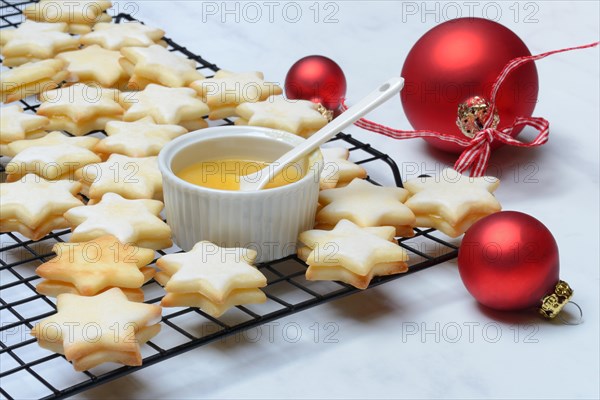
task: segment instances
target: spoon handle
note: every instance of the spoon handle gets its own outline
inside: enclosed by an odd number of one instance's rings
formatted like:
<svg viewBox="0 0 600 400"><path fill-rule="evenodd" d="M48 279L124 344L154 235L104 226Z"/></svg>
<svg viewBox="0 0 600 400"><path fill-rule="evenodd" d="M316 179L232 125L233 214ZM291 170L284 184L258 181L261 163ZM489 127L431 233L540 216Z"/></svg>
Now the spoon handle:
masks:
<svg viewBox="0 0 600 400"><path fill-rule="evenodd" d="M268 173L258 182L257 189L261 189L288 164L304 157L347 127L386 101L401 90L404 83L404 79L400 77L394 77L387 81L356 104L349 108L343 113L334 119L328 124L302 143L273 163L272 167L268 168Z"/></svg>

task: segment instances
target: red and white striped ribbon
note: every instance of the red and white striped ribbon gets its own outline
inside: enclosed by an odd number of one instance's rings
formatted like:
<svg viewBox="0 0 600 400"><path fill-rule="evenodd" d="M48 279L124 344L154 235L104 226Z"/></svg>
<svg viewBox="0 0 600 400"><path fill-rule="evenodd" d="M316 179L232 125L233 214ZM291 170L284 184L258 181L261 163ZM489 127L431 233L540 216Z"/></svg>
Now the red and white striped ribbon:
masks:
<svg viewBox="0 0 600 400"><path fill-rule="evenodd" d="M434 137L446 141L455 143L466 148L455 163L454 169L462 173L467 170L471 169L471 176L479 177L485 173L491 153L491 142L498 141L512 146L525 147L534 147L542 145L548 141L549 131L549 123L546 119L538 117L517 117L510 126L499 129L491 127L496 106L496 96L503 82L510 73L524 64L544 58L553 54L580 49L584 49L597 46L599 42L556 50L536 55L519 57L508 62L494 82L489 99L491 107L488 114L490 116L480 131L471 139L428 130L399 130L388 127L363 118L357 121L355 125L363 129L396 139L405 139L421 137ZM511 133L515 130L525 126L530 126L539 132L534 140L526 143L512 137ZM347 107L343 99L341 106L342 113Z"/></svg>

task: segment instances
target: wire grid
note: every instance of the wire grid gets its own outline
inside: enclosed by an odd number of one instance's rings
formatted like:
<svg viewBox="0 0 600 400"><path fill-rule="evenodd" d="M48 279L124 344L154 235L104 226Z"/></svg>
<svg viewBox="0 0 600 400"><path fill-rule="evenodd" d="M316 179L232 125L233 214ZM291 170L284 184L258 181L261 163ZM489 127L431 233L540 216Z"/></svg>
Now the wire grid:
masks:
<svg viewBox="0 0 600 400"><path fill-rule="evenodd" d="M163 308L162 331L142 348L143 365L138 368L106 364L84 372L76 372L63 356L40 348L28 332L36 322L56 312L55 300L36 293L35 285L40 278L34 272L36 267L54 257L52 247L55 243L69 241L70 230L54 231L36 243L15 233L0 233L0 395L7 399L22 398L64 398L138 370L203 345L312 307L360 291L341 282L309 282L304 278L306 266L296 255L257 266L268 279L268 285L264 288L267 298L267 303L235 307L217 320L196 308ZM374 278L370 288L457 257L458 247L439 237L433 229L415 229L415 238L398 238L398 244L408 251L411 260L406 274ZM341 133L332 141L349 148L352 161L368 168L388 168L397 186L403 186L397 165L390 157L347 134ZM22 19L21 8L33 1L13 1L2 0L0 11L1 28L18 25ZM209 77L220 68L165 37L170 49L198 62L198 70L207 70ZM159 303L165 291L153 279L143 286L146 303ZM39 105L35 100L20 100L23 108L34 112ZM115 22L136 20L128 14L120 14L114 17ZM158 256L180 251L175 247L164 251L158 251ZM220 125L232 125L232 120L224 119L215 124ZM91 134L103 135L102 130ZM367 177L373 183L379 183Z"/></svg>

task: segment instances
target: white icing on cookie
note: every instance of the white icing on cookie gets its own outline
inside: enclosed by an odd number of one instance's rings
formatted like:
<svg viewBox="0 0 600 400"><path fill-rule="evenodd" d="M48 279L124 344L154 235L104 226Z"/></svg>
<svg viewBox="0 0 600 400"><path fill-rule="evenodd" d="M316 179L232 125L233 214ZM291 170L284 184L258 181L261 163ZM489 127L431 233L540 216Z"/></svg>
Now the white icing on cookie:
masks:
<svg viewBox="0 0 600 400"><path fill-rule="evenodd" d="M93 152L85 148L69 144L62 144L60 145L38 146L29 147L20 152L7 164L6 169L7 175L11 175L22 176L29 172L35 173L35 174L51 180L62 178L66 174L72 174L78 169L88 164L100 161L100 158Z"/></svg>
<svg viewBox="0 0 600 400"><path fill-rule="evenodd" d="M420 226L431 226L441 229L453 237L458 236L474 222L472 216L477 216L476 220L484 216L501 210L501 205L492 194L500 184L499 179L489 176L474 178L463 175L450 168L446 168L437 177L427 177L411 179L405 182L404 186L412 195L405 204L419 217ZM462 226L458 231L443 228L447 225L454 227ZM468 224L462 224L465 220L469 220ZM438 225L435 220L440 220Z"/></svg>
<svg viewBox="0 0 600 400"><path fill-rule="evenodd" d="M113 153L106 162L88 165L79 170L76 175L84 184L89 186L87 195L93 199L99 199L106 193L110 192L117 193L128 199L162 199L162 176L159 170L156 156L140 158L135 158Z"/></svg>
<svg viewBox="0 0 600 400"><path fill-rule="evenodd" d="M63 23L57 23L37 22L26 20L15 29L11 29L3 30L0 36L0 42L2 45L2 54L5 58L20 57L25 57L33 59L44 59L51 58L59 51L78 47L79 39L66 33L67 28L67 24Z"/></svg>
<svg viewBox="0 0 600 400"><path fill-rule="evenodd" d="M408 197L409 193L405 189L394 187L381 187L364 180L356 178L346 187L324 190L319 193L319 203L325 206L318 213L316 218L317 222L332 225L343 219L348 219L362 227L377 226L412 226L415 221L415 217L411 210L403 203Z"/></svg>
<svg viewBox="0 0 600 400"><path fill-rule="evenodd" d="M112 87L121 80L127 79L128 76L119 63L121 56L120 52L105 49L97 45L92 45L82 49L60 53L55 57L68 63L67 69L71 75L72 78L81 81L97 82L104 87Z"/></svg>
<svg viewBox="0 0 600 400"><path fill-rule="evenodd" d="M64 216L75 227L70 241L78 242L109 234L115 236L123 243L134 243L143 247L152 247L147 244L156 245L157 248L162 248L170 243L170 228L158 216L163 207L163 203L156 200L128 200L115 193L106 193L98 204L70 209Z"/></svg>
<svg viewBox="0 0 600 400"><path fill-rule="evenodd" d="M253 102L262 101L273 95L282 94L281 88L274 83L264 82L264 75L260 72L251 72L235 73L223 70L220 70L211 78L194 82L189 86L195 89L211 108L227 105L227 106L236 105L246 102Z"/></svg>
<svg viewBox="0 0 600 400"><path fill-rule="evenodd" d="M112 50L119 50L124 47L133 46L141 46L146 47L152 45L164 36L164 30L153 28L138 22L123 22L118 24L112 23L97 23L93 28L93 32L87 34L82 36L81 40L84 45L97 44L105 48Z"/></svg>
<svg viewBox="0 0 600 400"><path fill-rule="evenodd" d="M136 333L160 321L161 313L161 306L129 301L119 288L114 288L97 295L89 297L70 294L59 295L57 302L57 313L39 322L32 330L32 335L40 340L55 343L64 353L68 360L78 360L100 350L139 353L139 346L137 341L132 339ZM89 339L89 328L90 324L96 327L94 340Z"/></svg>
<svg viewBox="0 0 600 400"><path fill-rule="evenodd" d="M76 196L81 187L79 183L65 180L57 181L48 181L33 174L28 174L16 182L0 184L0 220L15 220L34 230L54 216L60 216L73 207L84 205Z"/></svg>
<svg viewBox="0 0 600 400"><path fill-rule="evenodd" d="M340 266L358 275L367 276L375 266L380 263L403 262L408 261L408 255L400 246L382 237L385 232L383 231L378 235L368 231L347 220L342 220L330 231L311 230L300 234L300 240L313 249L306 262L311 266Z"/></svg>
<svg viewBox="0 0 600 400"><path fill-rule="evenodd" d="M186 293L197 292L216 302L222 302L232 290L256 288L266 286L266 279L263 274L250 264L256 258L256 252L250 249L238 248L222 248L210 242L203 241L196 244L193 249L186 253L171 254L162 257L157 264L161 269L167 264L172 275L166 286L167 292Z"/></svg>
<svg viewBox="0 0 600 400"><path fill-rule="evenodd" d="M118 153L134 157L144 157L158 155L159 151L171 140L187 132L185 128L175 125L162 125L154 123L151 117L146 117L134 122L125 122L115 121L109 122L106 126L106 130L108 137L104 139L96 146L95 150L104 153Z"/></svg>
<svg viewBox="0 0 600 400"><path fill-rule="evenodd" d="M290 100L286 99L282 96L271 96L265 101L253 103L246 103L239 105L236 109L236 114L243 118L249 125L267 127L276 129L280 129L297 134L302 134L306 131L313 131L319 129L327 124L327 119L317 110L318 106L313 102L305 100Z"/></svg>
<svg viewBox="0 0 600 400"><path fill-rule="evenodd" d="M204 76L196 70L196 62L178 55L159 45L152 45L148 47L126 47L121 49L121 53L134 67L132 75L170 87L184 87L197 80L204 79Z"/></svg>
<svg viewBox="0 0 600 400"><path fill-rule="evenodd" d="M119 90L102 88L96 85L92 86L80 83L70 86L44 92L39 96L42 103L36 113L49 117L65 117L76 123L92 120L103 116L118 117L123 114L123 109L118 102L119 98Z"/></svg>
<svg viewBox="0 0 600 400"><path fill-rule="evenodd" d="M157 124L178 124L183 121L196 120L207 114L209 110L207 105L198 98L195 91L190 88L170 88L154 84L150 84L143 90L138 92L124 93L122 96L122 103L127 109L123 119L126 121L135 121L150 115Z"/></svg>

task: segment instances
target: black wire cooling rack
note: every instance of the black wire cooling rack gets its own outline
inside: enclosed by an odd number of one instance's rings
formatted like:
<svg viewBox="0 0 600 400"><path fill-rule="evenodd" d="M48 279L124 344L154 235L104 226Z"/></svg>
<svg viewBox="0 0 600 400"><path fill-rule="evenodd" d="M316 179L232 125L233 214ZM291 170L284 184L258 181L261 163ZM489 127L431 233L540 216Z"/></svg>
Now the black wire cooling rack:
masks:
<svg viewBox="0 0 600 400"><path fill-rule="evenodd" d="M39 278L34 272L37 266L53 257L52 246L57 242L69 241L70 230L55 231L36 243L15 233L2 233L0 238L0 393L5 399L28 398L58 399L70 396L203 345L338 298L358 292L355 288L340 282L308 282L304 277L306 266L296 255L257 266L268 277L268 285L264 290L268 299L266 303L258 305L238 306L219 318L214 318L195 308L167 308L163 310L162 331L143 347L143 365L139 367L124 367L113 364L100 366L86 372L76 372L63 356L41 349L28 333L36 322L55 313L55 300L36 293L35 284ZM399 238L398 244L408 251L411 261L407 274L384 277L373 279L370 288L457 257L458 247L440 238L436 231L415 229L415 238ZM389 169L396 185L403 186L397 165L390 157L347 134L342 133L332 140L351 150L351 160L370 169ZM22 21L22 8L33 1L1 1L0 16L0 28L15 27ZM171 51L178 52L198 62L198 69L210 76L220 68L165 37ZM159 303L164 293L162 288L153 280L144 285L146 303ZM20 102L23 108L34 112L40 104L27 98ZM136 20L128 14L120 14L114 17L115 23ZM217 125L232 124L229 119L218 121ZM179 250L173 249L157 252L162 255ZM103 136L103 131L91 133Z"/></svg>

